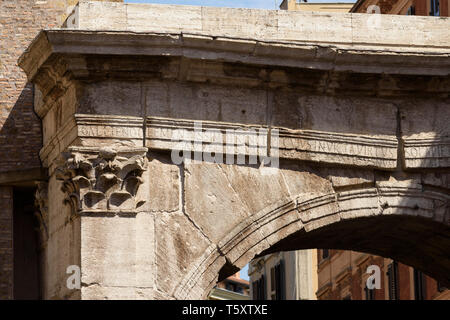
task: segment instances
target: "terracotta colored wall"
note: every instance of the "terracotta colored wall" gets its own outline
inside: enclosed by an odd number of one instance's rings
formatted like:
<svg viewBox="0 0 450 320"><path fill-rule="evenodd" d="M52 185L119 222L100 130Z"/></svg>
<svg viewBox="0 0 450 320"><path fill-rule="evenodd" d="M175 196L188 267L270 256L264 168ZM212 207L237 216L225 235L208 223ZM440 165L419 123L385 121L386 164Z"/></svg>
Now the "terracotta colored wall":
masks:
<svg viewBox="0 0 450 320"><path fill-rule="evenodd" d="M429 15L427 3L430 0L414 0L415 13L416 15L427 16Z"/></svg>
<svg viewBox="0 0 450 320"><path fill-rule="evenodd" d="M415 15L424 16L429 16L429 9L430 5L429 4L430 0L409 0L410 4L406 7L414 6L415 10ZM404 14L404 12L398 12L394 11L395 5L397 2L397 0L379 0L375 2L380 8L382 14ZM450 15L449 8L449 0L440 0L440 15L448 17ZM367 7L371 4L367 0L360 4L358 8L355 12L362 13L367 13Z"/></svg>

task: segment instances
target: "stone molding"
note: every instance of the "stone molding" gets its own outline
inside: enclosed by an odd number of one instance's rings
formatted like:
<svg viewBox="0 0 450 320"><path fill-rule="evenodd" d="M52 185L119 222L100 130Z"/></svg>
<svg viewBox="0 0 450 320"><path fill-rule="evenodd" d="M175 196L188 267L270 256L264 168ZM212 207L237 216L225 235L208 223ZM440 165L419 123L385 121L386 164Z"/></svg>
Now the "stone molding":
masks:
<svg viewBox="0 0 450 320"><path fill-rule="evenodd" d="M145 203L145 199L141 199L138 195L139 186L144 183L143 174L147 169L148 163L146 154L148 148L122 148L118 149L108 148L78 147L70 147L68 152L63 155L65 162L58 170L57 179L62 181L61 189L66 195L65 202L70 205L73 214L92 214L125 213L134 214Z"/></svg>
<svg viewBox="0 0 450 320"><path fill-rule="evenodd" d="M419 138L407 137L403 139L404 144L405 164L405 168L441 168L450 167L450 137L446 136L433 136L435 137L423 138Z"/></svg>
<svg viewBox="0 0 450 320"><path fill-rule="evenodd" d="M97 138L134 140L138 140L142 141L143 137L143 119L139 117L104 115L95 115L75 114L75 121L78 127L77 130L79 138Z"/></svg>
<svg viewBox="0 0 450 320"><path fill-rule="evenodd" d="M353 43L342 45L326 43L312 43L308 41L294 41L258 40L250 38L235 37L210 34L148 32L138 33L123 31L62 30L43 30L19 59L19 65L26 73L29 80L37 80L49 84L39 86L48 87L54 82L54 75L58 74L57 69L51 70L45 68L48 63L58 57L77 54L82 55L95 55L99 56L111 54L112 50L123 56L172 57L181 57L192 59L202 56L212 61L238 62L248 64L268 65L281 67L310 68L327 71L334 71L382 74L429 75L449 75L448 60L450 53L449 47L434 47L428 52L429 47L393 46L390 51L384 45L382 51L377 47L369 47ZM80 76L87 74L79 57L60 62L68 68L73 68ZM39 79L34 77L45 71L45 75ZM39 51L39 56L35 56Z"/></svg>
<svg viewBox="0 0 450 320"><path fill-rule="evenodd" d="M450 33L447 29L448 19L442 17L438 20L429 17L415 16L401 16L381 15L371 19L365 14L358 14L327 12L315 12L276 10L265 10L234 8L216 8L212 7L124 3L115 5L113 9L109 4L89 1L81 1L78 5L75 14L71 17L74 22L70 28L85 30L110 30L140 32L158 31L169 32L198 33L213 33L217 36L229 36L270 40L313 41L324 43L353 43L369 45L381 45L385 48L396 45L409 45L413 43L417 46L442 47L448 43L440 40L448 39ZM102 18L97 18L100 11ZM435 36L439 32L440 36Z"/></svg>
<svg viewBox="0 0 450 320"><path fill-rule="evenodd" d="M279 128L279 154L280 158L296 159L302 160L324 162L329 163L371 167L387 169L395 169L397 166L397 158L398 142L396 136L379 136L348 134L307 130L292 130L283 128Z"/></svg>
<svg viewBox="0 0 450 320"><path fill-rule="evenodd" d="M137 147L143 145L143 118L127 116L76 114L65 123L57 131L44 145L40 152L40 157L45 167L51 168L49 174L51 175L54 170L51 165L68 146L75 144L81 144L88 147L102 145L108 146L113 145L127 146L131 148Z"/></svg>
<svg viewBox="0 0 450 320"><path fill-rule="evenodd" d="M223 122L190 120L186 119L178 119L155 117L147 117L146 124L146 146L151 149L214 152L217 154L225 154L230 153L234 155L238 154L268 156L267 140L270 136L269 127L261 125L249 125ZM234 142L235 146L232 150L227 150L226 146L227 140ZM196 129L196 124L201 124L201 131ZM202 144L203 149L199 148L199 144ZM203 134L207 131L210 134Z"/></svg>
<svg viewBox="0 0 450 320"><path fill-rule="evenodd" d="M253 124L240 124L223 122L155 117L146 117L144 126L144 118L121 116L75 114L73 118L66 122L42 148L40 155L45 167L50 167L49 174L53 174L55 167L51 165L69 145L80 145L89 147L110 145L133 148L143 145L150 149L171 151L179 149L180 143L185 151L199 151L197 145L202 142L204 152L262 156L277 155L281 159L288 159L393 170L397 168L398 138L390 135L373 135L351 134L310 130L292 129ZM432 138L422 137L405 137L401 146L405 155L405 168L444 168L450 166L449 158L450 142L446 136ZM201 124L202 132L217 133L217 135L196 135L194 130L196 123ZM227 132L232 132L232 136L228 135L228 140L236 142L232 153L226 146Z"/></svg>
<svg viewBox="0 0 450 320"><path fill-rule="evenodd" d="M397 165L397 152L398 144L396 136L378 136L347 134L309 130L293 130L285 128L254 125L246 125L208 121L199 121L202 125L202 130L209 130L213 133L217 132L222 139L223 145L218 145L217 136L198 137L194 132L196 120L188 120L147 117L146 126L146 146L152 149L173 150L182 145L186 151L198 151L196 144L202 143L205 152L228 153L225 146L227 130L233 130L233 136L228 138L236 143L235 150L243 151L245 155L254 155L269 156L267 145L270 139L270 155L277 155L281 158L321 162L333 164L351 165L389 169L395 169ZM260 137L254 137L255 133L266 132L267 138L260 141ZM254 144L257 140L262 147L259 151Z"/></svg>

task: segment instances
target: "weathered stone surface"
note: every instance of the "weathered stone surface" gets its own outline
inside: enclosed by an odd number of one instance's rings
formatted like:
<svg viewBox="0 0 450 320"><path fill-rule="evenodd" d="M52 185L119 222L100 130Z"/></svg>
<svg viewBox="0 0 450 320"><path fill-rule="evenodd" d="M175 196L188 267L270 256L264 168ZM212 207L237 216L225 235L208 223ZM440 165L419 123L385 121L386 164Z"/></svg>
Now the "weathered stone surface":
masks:
<svg viewBox="0 0 450 320"><path fill-rule="evenodd" d="M336 170L330 170L327 177L331 181L332 185L335 190L341 188L352 188L366 186L375 184L375 177L373 171L368 170L346 169L338 169Z"/></svg>
<svg viewBox="0 0 450 320"><path fill-rule="evenodd" d="M77 109L77 113L85 114L137 116L141 116L141 102L142 96L140 84L136 82L114 81L105 81L103 82L93 84L87 87ZM102 67L106 73L108 71L109 65L102 65ZM87 59L86 64L91 62Z"/></svg>
<svg viewBox="0 0 450 320"><path fill-rule="evenodd" d="M87 30L118 30L171 32L182 31L189 33L200 33L227 36L238 36L242 38L251 38L273 40L290 40L294 39L307 42L324 42L340 44L347 43L363 43L367 46L388 46L408 45L412 43L432 51L434 43L449 43L450 35L447 26L448 21L444 18L435 20L432 29L428 29L430 20L424 17L401 17L385 15L379 16L379 20L372 24L367 23L367 16L360 14L334 14L318 12L296 12L261 10L181 6L122 4L106 4L91 2L81 2L76 17L75 28ZM434 34L440 34L440 40L429 35ZM428 35L422 37L417 35L418 31ZM177 18L173 19L173 11ZM116 10L110 10L112 5ZM96 15L92 16L95 11Z"/></svg>
<svg viewBox="0 0 450 320"><path fill-rule="evenodd" d="M296 164L291 164L288 166L283 166L281 172L281 173L285 180L291 197L295 197L303 193L309 193L314 192L327 194L333 191L331 183L326 179L317 174L313 168Z"/></svg>
<svg viewBox="0 0 450 320"><path fill-rule="evenodd" d="M449 72L448 19L380 17L381 25L370 32L361 15L293 13L236 9L120 4L101 5L82 1L73 17L72 29L42 31L19 62L38 89L36 111L43 120L45 143L40 155L49 172L48 237L44 252L45 298L146 299L192 299L205 297L219 278L245 265L256 256L275 250L292 250L314 246L359 249L406 260L448 282L448 240L450 217L447 157ZM81 265L82 290L69 290L65 285L67 265ZM211 151L245 159L245 164L216 163ZM199 150L194 160L176 163L171 152ZM280 156L273 169L250 155ZM60 156L68 150L72 152L66 159L61 182L56 179ZM235 148L231 151L224 147L229 129ZM250 138L258 129L265 131L261 141ZM399 24L404 40L389 30ZM179 134L190 147L178 147ZM436 264L423 263L434 256ZM63 203L68 196L73 207ZM199 121L204 129L195 132ZM425 29L415 30L418 22ZM219 135L208 135L206 129Z"/></svg>
<svg viewBox="0 0 450 320"><path fill-rule="evenodd" d="M261 168L250 166L228 165L220 165L231 187L236 193L251 213L255 213L271 205L280 200L289 199L290 194L280 171L273 174L264 174ZM249 192L249 190L253 190L253 192Z"/></svg>
<svg viewBox="0 0 450 320"><path fill-rule="evenodd" d="M152 298L151 292L154 288L155 280L156 259L155 252L155 234L154 215L141 211L135 218L119 217L81 217L81 251L82 293L87 292L87 296L82 296L88 299L92 297L90 291L95 290L105 291L101 295L107 299L132 298ZM109 291L107 287L116 288L119 292ZM125 293L120 293L122 289Z"/></svg>
<svg viewBox="0 0 450 320"><path fill-rule="evenodd" d="M239 192L234 189L223 169L220 165L207 163L192 162L186 165L184 171L185 191L185 208L186 212L191 218L213 242L221 239L223 235L230 231L230 227L227 222L231 220L237 221L241 221L250 216L249 209L239 196Z"/></svg>
<svg viewBox="0 0 450 320"><path fill-rule="evenodd" d="M242 124L236 125L232 123L205 121L179 120L181 119L148 117L146 124L146 146L151 149L166 150L170 150L175 153L177 157L194 157L193 152L204 152L202 159L219 163L235 163L234 156L238 156L242 164L245 162L245 156L252 156L248 163L252 164L256 164L258 159L269 156L268 145L270 135L268 126L248 125ZM177 163L181 163L181 159L177 160L171 159Z"/></svg>
<svg viewBox="0 0 450 320"><path fill-rule="evenodd" d="M90 286L81 288L81 296L83 300L140 300L167 299L166 297L162 298L154 295L154 289L143 288L127 287L118 287L100 286L96 284Z"/></svg>
<svg viewBox="0 0 450 320"><path fill-rule="evenodd" d="M234 87L215 86L204 84L197 85L174 82L168 83L157 83L153 82L149 87L146 101L147 115L150 116L211 121L228 122L237 122L245 124L260 124L265 125L267 122L267 91L260 89L253 89Z"/></svg>
<svg viewBox="0 0 450 320"><path fill-rule="evenodd" d="M80 219L76 218L68 222L50 234L43 256L43 264L44 286L45 290L43 299L64 299L69 298L80 299L78 290L72 290L67 287L67 277L68 279L67 268L70 266L80 266L81 256L81 230ZM50 210L50 218L57 213Z"/></svg>
<svg viewBox="0 0 450 320"><path fill-rule="evenodd" d="M320 131L339 133L350 133L364 135L381 136L396 136L397 121L396 116L397 110L392 101L372 98L350 97L335 97L324 95L307 95L291 92L277 92L275 95L274 107L272 119L272 125L292 129L298 129Z"/></svg>
<svg viewBox="0 0 450 320"><path fill-rule="evenodd" d="M35 196L35 205L36 209L35 215L38 221L39 225L39 235L41 244L45 244L48 240L48 207L49 203L48 190L48 182L38 182L36 191Z"/></svg>
<svg viewBox="0 0 450 320"><path fill-rule="evenodd" d="M179 212L175 213L160 213L156 214L156 222L155 233L157 241L156 258L156 270L157 274L156 285L159 291L172 295L178 283L182 281L185 276L189 274L190 269L201 267L195 264L208 250L207 249L211 244L210 240L204 236L202 232L192 222L187 216Z"/></svg>
<svg viewBox="0 0 450 320"><path fill-rule="evenodd" d="M444 168L450 166L450 128L449 124L450 120L449 108L450 102L448 99L437 99L433 101L420 99L414 102L406 102L401 105L401 125L404 143L405 163L406 168L421 168L425 167L434 168Z"/></svg>
<svg viewBox="0 0 450 320"><path fill-rule="evenodd" d="M378 100L354 98L339 98L324 96L308 96L281 92L275 95L274 109L272 117L272 123L275 128L280 127L279 149L280 157L317 161L362 165L363 162L368 166L387 168L395 168L397 164L397 145L396 132L397 128L396 109L392 104ZM286 111L293 116L286 117Z"/></svg>
<svg viewBox="0 0 450 320"><path fill-rule="evenodd" d="M81 223L81 245L82 255L81 259L82 281L86 287L96 283L108 287L134 287L136 284L136 229L137 225L136 220L122 217L105 218L103 217L83 217Z"/></svg>
<svg viewBox="0 0 450 320"><path fill-rule="evenodd" d="M148 199L149 210L157 212L171 212L178 211L182 203L181 198L181 193L180 189L181 187L180 168L170 162L153 159L149 162L148 167L149 192Z"/></svg>
<svg viewBox="0 0 450 320"><path fill-rule="evenodd" d="M445 189L450 189L450 173L426 173L422 175L422 182L424 185L428 185L438 187L447 188Z"/></svg>

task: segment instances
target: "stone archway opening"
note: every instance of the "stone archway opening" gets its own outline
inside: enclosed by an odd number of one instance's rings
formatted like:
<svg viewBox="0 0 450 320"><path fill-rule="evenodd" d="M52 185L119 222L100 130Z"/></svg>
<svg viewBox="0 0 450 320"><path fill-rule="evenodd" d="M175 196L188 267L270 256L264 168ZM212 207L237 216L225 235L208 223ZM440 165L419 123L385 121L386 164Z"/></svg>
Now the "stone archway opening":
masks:
<svg viewBox="0 0 450 320"><path fill-rule="evenodd" d="M391 176L389 188L382 187L383 183L377 183L375 187L343 187L343 191L326 194L303 193L298 198L281 200L253 215L246 221L241 221L219 244L219 248L213 251L207 256L203 256L185 283L194 283L205 288L203 293L193 287L188 295L194 295L197 291L203 298L215 283L234 273L255 258L276 252L320 248L359 251L390 258L405 264L412 266L448 286L448 236L449 230L448 223L442 223L448 220L448 192L427 191L410 181L393 182ZM311 168L308 175L314 177L314 188L318 187L317 176L311 173ZM181 285L176 293L183 294ZM333 169L324 169L329 174ZM204 282L205 279L211 279L210 283ZM299 175L296 180L301 180Z"/></svg>
<svg viewBox="0 0 450 320"><path fill-rule="evenodd" d="M448 267L446 240L447 228L441 224L418 217L410 219L400 216L387 216L377 218L362 218L338 223L315 230L309 233L301 230L289 236L262 252L248 263L252 265L250 281L252 299L277 299L356 299L430 299L440 295L448 286L448 278L445 274ZM367 292L366 281L371 274L368 270L369 266L380 267L379 282L381 291L377 290ZM218 282L225 278L230 272L234 272L232 265L226 263L219 272ZM281 280L272 274L281 263L283 267ZM257 291L262 280L264 288L262 293ZM419 274L421 285L415 277ZM427 239L422 244L419 239ZM326 258L321 256L327 251ZM280 281L280 290L276 285ZM279 289L281 293L278 298L277 294ZM395 271L391 269L395 265Z"/></svg>
<svg viewBox="0 0 450 320"><path fill-rule="evenodd" d="M256 255L256 258L283 251L289 251L322 248L362 252L394 260L419 270L433 278L446 287L450 285L447 274L449 262L448 255L447 235L449 231L447 226L420 217L408 218L400 216L390 216L381 218L362 218L339 223L321 228L310 233L301 230L289 236L278 243ZM239 269L228 262L220 269L217 281L222 281Z"/></svg>

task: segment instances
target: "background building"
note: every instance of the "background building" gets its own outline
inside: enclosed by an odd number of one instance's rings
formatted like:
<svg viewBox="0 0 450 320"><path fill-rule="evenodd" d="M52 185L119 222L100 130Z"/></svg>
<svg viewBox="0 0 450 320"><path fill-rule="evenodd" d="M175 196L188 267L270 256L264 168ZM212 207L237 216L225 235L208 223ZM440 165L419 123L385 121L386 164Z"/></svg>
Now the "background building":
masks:
<svg viewBox="0 0 450 320"><path fill-rule="evenodd" d="M317 298L320 300L445 300L450 299L450 291L443 287L435 280L425 275L419 271L413 268L387 258L353 251L349 251L320 249L318 252L318 285ZM380 267L381 275L381 289L377 289L369 290L366 286L366 281L371 274L366 273L367 267L371 265L376 265Z"/></svg>
<svg viewBox="0 0 450 320"><path fill-rule="evenodd" d="M252 260L249 266L249 273L251 286L250 293L253 300L316 300L315 292L317 291L317 250L300 250L298 251L281 252L268 255Z"/></svg>
<svg viewBox="0 0 450 320"><path fill-rule="evenodd" d="M333 3L334 2L326 3L311 3L305 2L301 0L283 0L279 8L283 10L296 11L314 11L337 12L342 12L344 13L349 12L353 5L353 3L341 3L337 2Z"/></svg>
<svg viewBox="0 0 450 320"><path fill-rule="evenodd" d="M376 5L379 7L382 14L408 15L431 16L449 16L450 0L358 0L351 9L350 12L355 13L367 13L369 6Z"/></svg>
<svg viewBox="0 0 450 320"><path fill-rule="evenodd" d="M242 279L239 272L229 277L223 281L217 284L217 286L210 292L209 300L250 300L250 296L249 281Z"/></svg>

